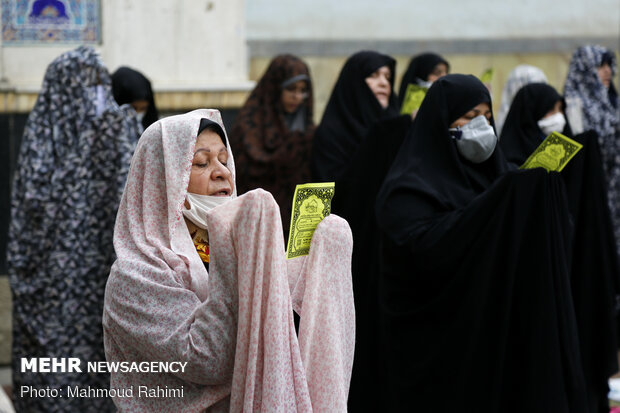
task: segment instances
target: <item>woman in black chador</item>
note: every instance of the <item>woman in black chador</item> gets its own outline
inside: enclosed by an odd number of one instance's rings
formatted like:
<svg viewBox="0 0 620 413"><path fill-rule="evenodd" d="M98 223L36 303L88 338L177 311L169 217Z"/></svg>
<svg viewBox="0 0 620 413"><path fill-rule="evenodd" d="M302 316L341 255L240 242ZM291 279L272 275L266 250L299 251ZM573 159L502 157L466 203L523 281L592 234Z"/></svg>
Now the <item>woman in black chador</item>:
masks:
<svg viewBox="0 0 620 413"><path fill-rule="evenodd" d="M356 313L356 342L354 362L347 408L352 412L381 410L381 400L375 390L383 369L377 363L377 327L378 305L376 291L378 276L378 239L374 208L377 193L411 122L411 116L398 116L393 88L394 58L375 52L368 51L355 54L347 62L343 68L315 137L313 145L313 178L317 181L335 180L335 192L331 211L346 219L352 229L353 241L352 274Z"/></svg>
<svg viewBox="0 0 620 413"><path fill-rule="evenodd" d="M114 98L119 105L127 104L131 105L137 114L137 119L142 126L143 130L147 128L159 118L159 114L155 104L153 91L151 86L151 82L141 73L128 67L121 67L116 70L112 76L112 87Z"/></svg>
<svg viewBox="0 0 620 413"><path fill-rule="evenodd" d="M531 83L522 87L515 96L511 105L504 124L505 126L501 133L499 142L506 159L516 167L520 166L527 159L549 134L556 131L572 138L572 133L564 112L565 105L564 100L553 87L545 83Z"/></svg>
<svg viewBox="0 0 620 413"><path fill-rule="evenodd" d="M586 412L585 389L569 275L571 225L564 186L560 175L540 169L507 171L508 165L496 143L490 95L486 87L474 76L454 74L438 79L428 91L417 117L392 165L377 198L377 219L381 232L381 275L379 287L381 356L387 378L378 385L388 411L450 412L457 406L467 412Z"/></svg>
<svg viewBox="0 0 620 413"><path fill-rule="evenodd" d="M340 177L347 166L372 125L378 121L398 115L397 102L393 92L393 78L395 70L395 61L392 57L372 51L361 51L351 56L345 64L334 87L321 121L315 132L312 147L311 168L312 178L315 182L332 181Z"/></svg>
<svg viewBox="0 0 620 413"><path fill-rule="evenodd" d="M398 95L399 103L401 109L409 84L414 84L429 89L433 82L449 73L450 67L448 61L438 54L429 52L417 55L412 58L407 69L402 78Z"/></svg>
<svg viewBox="0 0 620 413"><path fill-rule="evenodd" d="M379 325L377 291L379 276L379 235L375 215L375 203L378 192L385 177L412 122L410 115L400 115L378 121L372 126L344 171L335 183L335 192L332 204L332 212L346 219L351 228L353 237L352 276L355 303L356 333L355 355L348 401L349 412L381 411L383 406L380 395L375 390L383 372L382 366L377 362L378 342L377 330Z"/></svg>
<svg viewBox="0 0 620 413"><path fill-rule="evenodd" d="M618 290L618 262L610 213L607 203L607 191L601 155L596 132L590 131L573 137L564 112L564 100L551 85L535 83L525 86L517 93L506 119L501 135L500 143L508 161L521 166L547 135L555 131L562 133L581 143L583 147L562 171L574 224L571 270L571 283L577 321L584 373L588 390L588 404L591 412L608 412L608 378L617 371L617 348L615 312L615 296Z"/></svg>

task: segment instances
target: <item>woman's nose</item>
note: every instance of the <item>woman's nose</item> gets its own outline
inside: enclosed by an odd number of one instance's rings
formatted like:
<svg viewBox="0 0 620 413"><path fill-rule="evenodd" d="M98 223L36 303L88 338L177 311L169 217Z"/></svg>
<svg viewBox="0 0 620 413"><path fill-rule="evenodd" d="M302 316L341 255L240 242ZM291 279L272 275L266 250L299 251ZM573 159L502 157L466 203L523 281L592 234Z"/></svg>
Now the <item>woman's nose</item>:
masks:
<svg viewBox="0 0 620 413"><path fill-rule="evenodd" d="M224 165L218 161L214 169L213 168L212 177L214 179L224 179L228 178L231 174L230 170Z"/></svg>

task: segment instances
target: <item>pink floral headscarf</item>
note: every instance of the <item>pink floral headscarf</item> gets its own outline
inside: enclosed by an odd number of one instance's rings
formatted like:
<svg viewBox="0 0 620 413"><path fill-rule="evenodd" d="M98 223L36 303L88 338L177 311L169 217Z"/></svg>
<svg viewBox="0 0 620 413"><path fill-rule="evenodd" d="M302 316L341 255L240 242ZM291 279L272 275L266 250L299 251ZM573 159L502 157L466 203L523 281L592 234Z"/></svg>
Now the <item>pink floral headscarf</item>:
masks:
<svg viewBox="0 0 620 413"><path fill-rule="evenodd" d="M348 223L337 216L329 216L317 228L308 257L286 261L279 209L271 195L259 188L210 211L208 215L211 260L208 274L196 251L182 216L182 212L200 119L207 118L224 126L217 110L197 110L186 114L162 119L149 127L139 141L117 217L114 240L117 257L107 284L103 322L107 361L167 361L188 362L183 373L112 373L112 389L133 388L136 393L141 385L151 389L183 389L183 397L150 398L140 397L116 397L115 402L121 411L196 412L207 411L345 411L354 349L354 315L350 267L352 241ZM292 317L293 302L301 317L299 338L295 333ZM229 167L234 175L234 163L229 149Z"/></svg>

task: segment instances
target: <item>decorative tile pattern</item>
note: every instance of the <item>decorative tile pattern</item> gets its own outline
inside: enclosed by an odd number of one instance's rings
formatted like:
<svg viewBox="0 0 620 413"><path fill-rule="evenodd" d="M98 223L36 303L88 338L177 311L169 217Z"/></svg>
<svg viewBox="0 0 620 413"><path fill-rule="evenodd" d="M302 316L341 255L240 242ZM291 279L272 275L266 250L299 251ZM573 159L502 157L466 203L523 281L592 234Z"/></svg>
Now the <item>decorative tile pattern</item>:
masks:
<svg viewBox="0 0 620 413"><path fill-rule="evenodd" d="M18 45L38 43L70 43L91 44L101 42L100 0L1 0L2 10L2 40L5 45Z"/></svg>

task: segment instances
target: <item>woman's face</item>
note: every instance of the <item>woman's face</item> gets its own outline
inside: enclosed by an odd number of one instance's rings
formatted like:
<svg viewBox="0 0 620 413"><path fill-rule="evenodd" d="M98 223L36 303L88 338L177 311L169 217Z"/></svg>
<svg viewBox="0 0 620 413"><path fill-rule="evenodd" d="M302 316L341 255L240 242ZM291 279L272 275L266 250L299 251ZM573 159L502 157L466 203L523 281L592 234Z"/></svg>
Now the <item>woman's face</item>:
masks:
<svg viewBox="0 0 620 413"><path fill-rule="evenodd" d="M147 111L149 106L149 102L147 100L141 99L143 100L138 100L131 102L131 106L134 108L137 113L143 113Z"/></svg>
<svg viewBox="0 0 620 413"><path fill-rule="evenodd" d="M454 128L458 126L461 127L467 124L473 119L478 116L482 115L486 117L489 124L492 114L488 103L480 103L469 111L456 120L449 128Z"/></svg>
<svg viewBox="0 0 620 413"><path fill-rule="evenodd" d="M384 109L388 107L391 90L390 80L392 75L388 66L382 66L365 79L368 86Z"/></svg>
<svg viewBox="0 0 620 413"><path fill-rule="evenodd" d="M612 71L610 65L606 63L602 64L604 65L599 66L597 70L598 76L600 80L606 88L609 88L611 81L612 75Z"/></svg>
<svg viewBox="0 0 620 413"><path fill-rule="evenodd" d="M288 113L295 113L307 98L308 96L308 87L307 82L303 80L300 80L287 86L282 90L281 97L281 101L284 111Z"/></svg>
<svg viewBox="0 0 620 413"><path fill-rule="evenodd" d="M430 82L433 82L442 77L448 74L448 69L447 65L443 63L438 63L435 67L426 80Z"/></svg>
<svg viewBox="0 0 620 413"><path fill-rule="evenodd" d="M233 192L233 183L231 171L227 168L228 154L226 147L218 134L211 130L205 128L197 138L188 187L188 192L202 195L221 196L231 196Z"/></svg>
<svg viewBox="0 0 620 413"><path fill-rule="evenodd" d="M558 100L555 104L553 108L543 116L543 119L554 115L562 111L562 101L560 100Z"/></svg>

